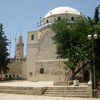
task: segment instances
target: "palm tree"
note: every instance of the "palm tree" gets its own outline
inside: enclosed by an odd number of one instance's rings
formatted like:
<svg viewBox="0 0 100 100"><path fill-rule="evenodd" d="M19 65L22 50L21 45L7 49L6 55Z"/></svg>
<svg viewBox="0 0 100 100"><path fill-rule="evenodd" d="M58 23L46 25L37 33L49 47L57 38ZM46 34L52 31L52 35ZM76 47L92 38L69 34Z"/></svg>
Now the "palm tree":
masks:
<svg viewBox="0 0 100 100"><path fill-rule="evenodd" d="M99 9L100 5L98 5L95 10L94 20L94 24L98 24L99 22Z"/></svg>

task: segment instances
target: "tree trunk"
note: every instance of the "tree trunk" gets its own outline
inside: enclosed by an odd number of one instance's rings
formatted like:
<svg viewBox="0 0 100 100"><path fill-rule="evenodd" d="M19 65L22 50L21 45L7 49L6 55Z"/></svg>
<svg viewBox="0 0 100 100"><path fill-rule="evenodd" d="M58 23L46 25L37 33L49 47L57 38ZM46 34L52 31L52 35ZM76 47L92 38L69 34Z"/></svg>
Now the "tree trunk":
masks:
<svg viewBox="0 0 100 100"><path fill-rule="evenodd" d="M75 69L72 69L72 80L75 80L76 77L75 77L81 70L85 68L88 63L85 63L82 67L78 68L75 72Z"/></svg>

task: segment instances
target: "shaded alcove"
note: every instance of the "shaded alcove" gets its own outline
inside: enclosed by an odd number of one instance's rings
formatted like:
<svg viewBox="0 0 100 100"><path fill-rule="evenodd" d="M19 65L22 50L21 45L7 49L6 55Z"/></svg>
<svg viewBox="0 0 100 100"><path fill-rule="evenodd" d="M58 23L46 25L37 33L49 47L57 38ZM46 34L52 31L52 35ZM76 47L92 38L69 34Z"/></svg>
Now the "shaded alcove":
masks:
<svg viewBox="0 0 100 100"><path fill-rule="evenodd" d="M86 69L83 73L83 82L88 82L89 80L89 71L86 71Z"/></svg>

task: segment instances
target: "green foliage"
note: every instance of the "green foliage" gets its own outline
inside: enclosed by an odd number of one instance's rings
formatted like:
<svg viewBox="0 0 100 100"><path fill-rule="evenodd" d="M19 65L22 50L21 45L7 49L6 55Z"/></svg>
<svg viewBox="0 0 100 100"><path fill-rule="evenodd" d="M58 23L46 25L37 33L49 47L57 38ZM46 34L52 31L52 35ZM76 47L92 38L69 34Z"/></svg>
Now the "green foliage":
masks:
<svg viewBox="0 0 100 100"><path fill-rule="evenodd" d="M13 77L12 80L23 80L23 78L18 76L17 77Z"/></svg>
<svg viewBox="0 0 100 100"><path fill-rule="evenodd" d="M7 47L8 45L7 39L5 35L4 34L3 30L3 26L4 25L0 24L0 73L3 73L1 72L6 73L7 73L8 69L7 64L8 66L9 60L8 56L9 56Z"/></svg>
<svg viewBox="0 0 100 100"><path fill-rule="evenodd" d="M92 46L92 41L88 40L88 34L93 34L98 33L96 34L100 35L100 23L99 18L97 18L99 14L98 15L99 6L98 6L95 11L95 14L94 19L90 18L91 17L86 18L80 17L79 20L78 20L73 23L69 23L67 19L62 19L58 21L55 22L51 27L54 32L55 32L55 36L51 39L53 39L55 44L56 44L57 54L62 58L67 58L70 60L64 64L68 65L67 66L67 67L71 69L73 74L72 78L75 78L75 75L81 71L81 69L88 69L88 70L93 68L93 58L92 51L93 53ZM100 49L100 39L96 39L98 40L94 40L94 50L96 58L96 65L100 65L97 62L100 62L100 60L98 60L100 57L100 53L99 55ZM66 66L65 68L63 69L67 70Z"/></svg>

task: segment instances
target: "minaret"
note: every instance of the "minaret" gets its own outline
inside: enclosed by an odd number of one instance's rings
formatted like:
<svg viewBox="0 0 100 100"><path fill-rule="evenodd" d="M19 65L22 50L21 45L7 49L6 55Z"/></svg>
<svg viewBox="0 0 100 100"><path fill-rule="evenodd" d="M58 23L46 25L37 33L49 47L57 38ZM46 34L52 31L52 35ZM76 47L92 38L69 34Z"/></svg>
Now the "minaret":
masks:
<svg viewBox="0 0 100 100"><path fill-rule="evenodd" d="M18 39L18 43L16 45L16 61L22 61L23 59L23 51L24 45L22 41L22 36L19 36Z"/></svg>

